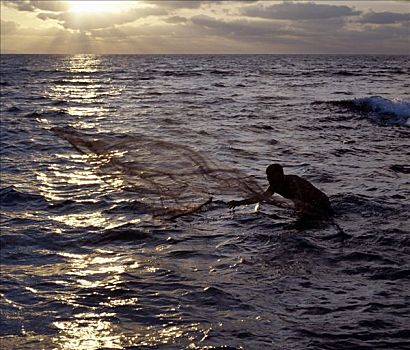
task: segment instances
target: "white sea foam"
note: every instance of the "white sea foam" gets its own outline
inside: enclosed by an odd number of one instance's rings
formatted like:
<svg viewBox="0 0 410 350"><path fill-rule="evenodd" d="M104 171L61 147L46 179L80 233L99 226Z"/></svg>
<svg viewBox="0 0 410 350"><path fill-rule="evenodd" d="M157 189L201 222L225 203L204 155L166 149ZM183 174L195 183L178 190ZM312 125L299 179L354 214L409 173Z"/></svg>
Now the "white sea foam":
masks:
<svg viewBox="0 0 410 350"><path fill-rule="evenodd" d="M352 100L353 106L354 106L366 112L372 112L372 119L377 119L377 121L382 122L388 124L397 124L410 126L409 122L410 112L410 102L402 100L395 99L391 100L378 96L371 96L373 97L359 98Z"/></svg>

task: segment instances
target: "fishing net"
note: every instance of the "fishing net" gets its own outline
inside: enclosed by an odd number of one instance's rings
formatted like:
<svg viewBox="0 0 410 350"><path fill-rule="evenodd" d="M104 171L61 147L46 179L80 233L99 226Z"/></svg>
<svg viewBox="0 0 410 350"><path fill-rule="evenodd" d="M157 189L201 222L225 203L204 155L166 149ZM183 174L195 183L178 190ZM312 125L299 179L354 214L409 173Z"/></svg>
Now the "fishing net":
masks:
<svg viewBox="0 0 410 350"><path fill-rule="evenodd" d="M186 146L141 135L100 134L96 135L87 134L70 127L65 128L52 128L53 132L63 139L67 140L78 152L88 155L88 160L96 173L103 181L120 190L135 193L134 207L139 209L143 208L155 216L177 216L187 214L198 210L216 196L225 195L233 195L237 197L247 197L256 195L264 192L253 178L237 170L223 167L218 163L207 158L191 148Z"/></svg>

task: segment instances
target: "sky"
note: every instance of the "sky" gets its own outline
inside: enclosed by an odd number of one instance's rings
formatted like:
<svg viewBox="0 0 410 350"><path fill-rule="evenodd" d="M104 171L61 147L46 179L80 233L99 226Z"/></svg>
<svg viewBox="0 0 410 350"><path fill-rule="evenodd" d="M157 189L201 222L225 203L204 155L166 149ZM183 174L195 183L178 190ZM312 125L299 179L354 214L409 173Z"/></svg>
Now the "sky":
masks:
<svg viewBox="0 0 410 350"><path fill-rule="evenodd" d="M80 53L103 54L155 54L177 53L181 54L210 53L278 53L302 54L307 53L354 54L410 54L410 1L244 1L147 1L143 0L123 1L66 1L2 0L1 5L1 53L56 53L73 54Z"/></svg>

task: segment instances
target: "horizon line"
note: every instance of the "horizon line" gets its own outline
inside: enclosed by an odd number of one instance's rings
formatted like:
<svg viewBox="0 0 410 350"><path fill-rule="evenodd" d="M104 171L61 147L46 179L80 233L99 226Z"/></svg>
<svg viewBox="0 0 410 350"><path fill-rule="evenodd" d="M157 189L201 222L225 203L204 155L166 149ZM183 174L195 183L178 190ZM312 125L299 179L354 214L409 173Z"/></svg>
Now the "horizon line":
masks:
<svg viewBox="0 0 410 350"><path fill-rule="evenodd" d="M325 52L307 53L84 53L79 52L67 53L52 53L20 52L0 52L0 55L102 55L100 56L107 55L165 55L228 55L374 55L397 56L410 56L410 52L406 53L381 53L377 52L371 53L357 53L353 52L341 53L329 53Z"/></svg>

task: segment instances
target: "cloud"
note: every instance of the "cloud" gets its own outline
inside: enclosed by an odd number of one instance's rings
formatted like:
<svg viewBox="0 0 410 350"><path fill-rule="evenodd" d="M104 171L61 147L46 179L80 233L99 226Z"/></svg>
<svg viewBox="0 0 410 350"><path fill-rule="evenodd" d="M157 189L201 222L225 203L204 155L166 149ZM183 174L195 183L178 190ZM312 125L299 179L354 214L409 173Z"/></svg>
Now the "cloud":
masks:
<svg viewBox="0 0 410 350"><path fill-rule="evenodd" d="M373 11L363 15L363 16L357 21L361 23L382 24L392 24L402 22L410 21L410 14L408 13L404 14L400 13L386 12L373 12Z"/></svg>
<svg viewBox="0 0 410 350"><path fill-rule="evenodd" d="M238 19L230 21L217 19L206 15L199 15L191 17L191 22L195 25L207 30L209 34L227 36L255 36L276 33L282 28L282 24L273 23L270 21L259 20L255 21L250 21L246 19Z"/></svg>
<svg viewBox="0 0 410 350"><path fill-rule="evenodd" d="M226 3L231 5L235 5L235 3L250 3L259 1L257 0L231 0L227 1L219 0L182 0L178 1L168 0L162 0L156 1L146 0L145 3L173 10L184 9L200 9L203 5L207 6L212 5L221 5L222 3Z"/></svg>
<svg viewBox="0 0 410 350"><path fill-rule="evenodd" d="M138 19L150 16L156 16L165 15L168 13L163 9L151 7L149 8L136 8L118 13L75 13L71 12L57 13L40 13L37 17L43 20L52 19L57 20L64 28L69 29L87 30L111 27L112 26L133 22Z"/></svg>
<svg viewBox="0 0 410 350"><path fill-rule="evenodd" d="M245 6L241 9L241 14L250 17L254 17L283 20L305 20L324 19L341 17L359 15L361 11L356 11L352 8L347 6L341 6L321 4L317 4L312 2L306 3L285 2L280 4L270 5L266 5L261 3Z"/></svg>
<svg viewBox="0 0 410 350"><path fill-rule="evenodd" d="M16 23L12 21L9 21L1 20L1 28L0 32L2 36L5 35L11 35L17 32L19 27L20 26Z"/></svg>
<svg viewBox="0 0 410 350"><path fill-rule="evenodd" d="M14 52L56 52L153 53L222 53L227 52L296 53L408 53L408 35L410 26L409 13L377 12L359 12L346 1L347 6L339 6L340 2L328 5L321 2L308 2L226 1L146 1L147 7L141 7L142 1L138 1L138 6L128 7L122 12L71 12L62 2L52 1L15 1L5 0L4 5L26 12L17 14L13 11L4 11L1 22L2 50ZM138 21L149 16L160 16L157 18ZM394 10L385 5L385 11ZM7 17L10 12L13 17Z"/></svg>
<svg viewBox="0 0 410 350"><path fill-rule="evenodd" d="M199 52L206 52L205 43L211 43L218 46L208 46L208 52L223 52L223 44L225 42L227 51L245 52L253 48L258 52L348 53L383 52L387 46L391 52L402 52L406 44L408 29L395 26L379 28L378 30L365 26L359 27L354 30L348 28L345 18L325 19L318 21L306 21L287 22L262 19L251 20L244 18L226 19L218 18L206 15L197 15L184 22L174 23L170 26L166 23L141 26L131 25L95 30L91 31L93 36L114 42L138 41L142 46L143 42L156 52L159 50L173 52L179 48L185 52ZM165 46L155 48L161 42ZM196 43L201 41L202 45Z"/></svg>
<svg viewBox="0 0 410 350"><path fill-rule="evenodd" d="M363 28L359 30L350 30L342 31L332 38L337 42L331 43L331 39L327 39L329 46L332 51L346 53L346 52L371 53L383 54L388 53L408 53L408 29L404 27L390 26L382 26L384 27L372 28Z"/></svg>
<svg viewBox="0 0 410 350"><path fill-rule="evenodd" d="M221 39L228 38L248 44L253 43L255 47L261 47L267 52L276 52L277 48L290 52L321 53L382 53L387 51L391 53L404 53L408 44L408 28L404 26L383 26L375 29L367 26L358 27L354 30L350 29L344 17L334 18L326 18L319 21L308 20L287 22L268 20L247 21L246 19L236 20L221 20L211 17L202 15L191 18L192 23L198 28L201 37L217 36Z"/></svg>
<svg viewBox="0 0 410 350"><path fill-rule="evenodd" d="M69 10L69 5L67 2L61 1L31 1L32 6L40 10L46 11L57 12L61 12Z"/></svg>
<svg viewBox="0 0 410 350"><path fill-rule="evenodd" d="M207 3L210 1L192 1L188 0L180 1L175 1L165 0L167 1L161 0L163 1L148 1L145 3L153 5L152 4L159 6L157 7L162 7L172 9L188 8L192 9L196 9L201 7L203 3Z"/></svg>
<svg viewBox="0 0 410 350"><path fill-rule="evenodd" d="M52 37L65 35L66 33L70 33L61 28L56 27L40 28L34 28L24 27L12 21L7 21L1 20L1 35L5 37L5 36L14 37L18 36L21 37Z"/></svg>
<svg viewBox="0 0 410 350"><path fill-rule="evenodd" d="M35 10L36 9L32 4L31 6L31 1L24 0L20 1L12 0L3 0L2 3L3 4L6 6L18 9L20 11L26 11L31 12Z"/></svg>
<svg viewBox="0 0 410 350"><path fill-rule="evenodd" d="M146 25L142 26L128 25L111 28L100 29L91 31L92 34L101 38L108 37L126 38L129 37L153 37L157 36L177 40L181 38L192 38L204 40L207 38L228 38L235 39L239 41L248 37L253 37L254 42L265 36L270 36L281 33L283 24L273 24L266 21L250 21L245 19L231 20L220 20L216 18L204 15L197 15L184 22L175 23L171 26L166 23L160 23L153 25Z"/></svg>
<svg viewBox="0 0 410 350"><path fill-rule="evenodd" d="M54 12L61 12L69 10L69 4L64 1L45 1L23 0L3 0L4 5L15 8L21 11L33 12L37 10L49 11Z"/></svg>
<svg viewBox="0 0 410 350"><path fill-rule="evenodd" d="M327 37L331 37L341 31L346 30L346 22L345 18L334 18L318 20L312 20L296 21L291 24L291 27L298 31L298 35L306 37L309 36L314 38L323 37L325 32Z"/></svg>
<svg viewBox="0 0 410 350"><path fill-rule="evenodd" d="M178 23L186 23L188 21L187 18L179 16L172 16L165 19L165 22L173 24Z"/></svg>

